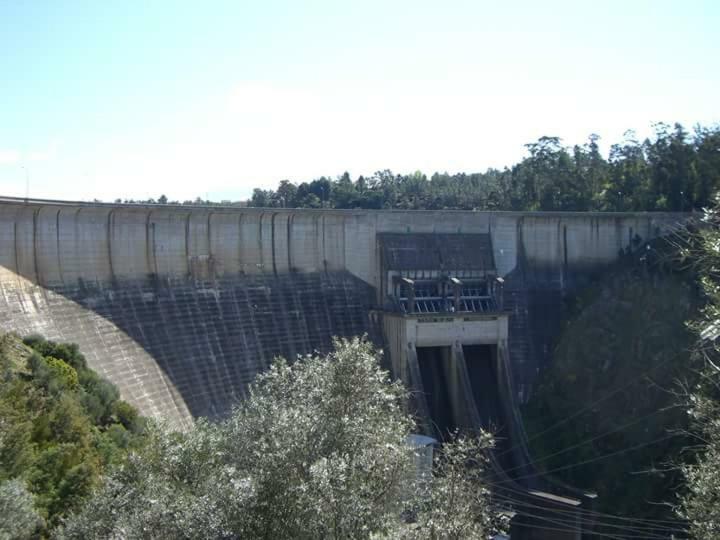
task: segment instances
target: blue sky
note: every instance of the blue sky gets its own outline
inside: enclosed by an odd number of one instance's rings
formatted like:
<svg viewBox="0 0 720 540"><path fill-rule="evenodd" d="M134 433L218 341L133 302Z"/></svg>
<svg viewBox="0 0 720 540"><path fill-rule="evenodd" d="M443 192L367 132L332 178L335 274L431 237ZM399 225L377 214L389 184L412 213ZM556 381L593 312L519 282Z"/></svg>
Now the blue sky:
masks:
<svg viewBox="0 0 720 540"><path fill-rule="evenodd" d="M104 200L151 197L233 199L246 198L254 187L270 187L285 177L299 181L350 171L353 176L387 168L397 172L478 171L512 164L524 155L524 145L543 135L558 135L568 144L582 143L590 133L598 133L606 144L617 142L627 128L647 136L654 121L712 124L720 122L720 1L491 2L477 1L240 2L0 0L0 194L25 196L27 178L31 197Z"/></svg>

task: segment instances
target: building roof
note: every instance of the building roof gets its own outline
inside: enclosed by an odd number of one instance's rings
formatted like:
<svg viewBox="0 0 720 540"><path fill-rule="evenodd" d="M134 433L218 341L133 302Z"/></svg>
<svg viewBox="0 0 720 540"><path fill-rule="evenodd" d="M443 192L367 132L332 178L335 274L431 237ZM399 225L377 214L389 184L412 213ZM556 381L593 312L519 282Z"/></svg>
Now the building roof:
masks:
<svg viewBox="0 0 720 540"><path fill-rule="evenodd" d="M489 234L479 234L459 233L455 234L441 233L378 233L384 270L442 270L446 271L461 270L479 270L490 272L495 270L491 238Z"/></svg>

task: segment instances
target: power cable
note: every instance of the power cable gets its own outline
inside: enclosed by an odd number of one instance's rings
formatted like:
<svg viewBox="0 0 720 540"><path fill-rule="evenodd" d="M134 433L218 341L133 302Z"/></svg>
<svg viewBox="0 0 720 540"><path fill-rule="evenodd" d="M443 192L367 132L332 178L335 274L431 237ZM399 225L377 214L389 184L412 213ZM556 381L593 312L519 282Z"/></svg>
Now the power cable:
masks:
<svg viewBox="0 0 720 540"><path fill-rule="evenodd" d="M569 520L570 516L575 520L579 520L588 523L617 528L627 528L640 531L647 530L667 530L675 532L686 532L685 529L681 529L660 525L654 526L647 523L636 524L630 517L630 523L610 523L607 517L602 517L585 515L585 510L581 507L559 507L560 503L555 502L556 506L551 505L554 501L546 499L539 495L527 494L524 497L511 494L494 493L493 497L501 501L509 502L523 506L534 508L562 516ZM531 500L538 502L542 501L546 505L538 504L532 504Z"/></svg>
<svg viewBox="0 0 720 540"><path fill-rule="evenodd" d="M528 528L532 530L539 530L557 532L561 532L565 533L569 532L568 529L555 528L536 525L526 524L520 523L516 523L512 526L519 527ZM578 532L582 533L582 531L573 531ZM616 536L612 538L617 538ZM619 540L623 540L622 538Z"/></svg>
<svg viewBox="0 0 720 540"><path fill-rule="evenodd" d="M640 518L630 518L622 516L614 516L614 515L601 512L584 509L585 512L606 516L621 520L640 521L653 523L682 524L686 524L687 522L681 519L668 520ZM493 486L498 487L506 491L516 493L525 496L529 495L534 497L543 498L540 496L534 495L527 490L513 488L501 485L497 483L486 481L487 484Z"/></svg>
<svg viewBox="0 0 720 540"><path fill-rule="evenodd" d="M627 448L599 456L576 463L550 469L545 471L517 477L502 481L500 483L514 482L525 479L534 478L547 474L573 468L598 461L628 452L676 437L676 434L669 434L664 437L647 442L638 444Z"/></svg>
<svg viewBox="0 0 720 540"><path fill-rule="evenodd" d="M602 397L580 409L571 415L565 418L560 420L554 424L528 438L521 443L516 444L497 455L496 457L501 457L531 441L536 439L576 418L580 416L598 404L621 392L626 390L653 371L673 360L677 358L678 353L656 364L647 370L644 371L624 385L608 393Z"/></svg>
<svg viewBox="0 0 720 540"><path fill-rule="evenodd" d="M579 530L571 531L565 528L561 529L561 528L546 527L533 524L515 523L513 526L531 529L534 530L539 530L559 532L567 533L568 532L576 532L582 534L584 531ZM596 532L592 531L592 534L597 537L597 536L602 537L609 538L617 540L625 540L626 537L611 536ZM644 536L639 538L645 538Z"/></svg>
<svg viewBox="0 0 720 540"><path fill-rule="evenodd" d="M583 508L578 508L575 510L564 510L556 508L540 506L518 499L509 496L496 494L495 496L501 501L522 507L531 508L535 509L558 516L561 521L565 521L569 523L579 523L590 526L595 533L595 527L604 528L619 529L625 531L644 534L643 538L649 538L665 540L668 536L661 536L662 533L671 534L687 534L687 530L683 530L659 526L650 526L646 524L641 526L626 524L607 523L603 522L598 519L592 519L583 516ZM628 538L640 538L640 536L634 535L624 535ZM520 510L520 515L527 515L526 511Z"/></svg>
<svg viewBox="0 0 720 540"><path fill-rule="evenodd" d="M662 408L664 409L659 409L625 424L621 426L608 431L604 433L580 442L548 455L546 455L538 459L533 459L531 463L535 464L565 453L569 451L585 445L632 426L645 420L655 415L668 410L668 408ZM503 470L506 473L526 467L524 464Z"/></svg>
<svg viewBox="0 0 720 540"><path fill-rule="evenodd" d="M611 519L633 523L639 523L638 527L643 526L662 528L678 532L686 532L686 528L687 522L683 520L667 520L639 518L631 518L623 516L617 516L610 514L591 510L579 507L577 510L590 516L596 516L596 519ZM486 483L496 488L525 497L536 498L534 499L545 500L542 496L490 482ZM565 510L558 508L558 512L574 513L577 511L569 509ZM508 497L509 496L500 494L502 496ZM495 497L499 494L494 493ZM674 524L675 527L669 526Z"/></svg>
<svg viewBox="0 0 720 540"><path fill-rule="evenodd" d="M572 532L581 533L584 531L575 524L566 522L561 520L555 520L548 517L529 513L523 511L522 516L529 517L549 522L555 525L559 525L564 528L559 530L566 532ZM625 538L606 533L593 533L598 536L615 540L625 540ZM529 527L533 527L533 525L528 525ZM642 537L634 537L638 539Z"/></svg>

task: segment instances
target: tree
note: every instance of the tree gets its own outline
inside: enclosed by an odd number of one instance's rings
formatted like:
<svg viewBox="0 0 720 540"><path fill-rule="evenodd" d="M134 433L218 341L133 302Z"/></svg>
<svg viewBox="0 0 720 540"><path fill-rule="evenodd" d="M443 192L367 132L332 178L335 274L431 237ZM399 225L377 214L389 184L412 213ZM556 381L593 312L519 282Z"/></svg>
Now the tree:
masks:
<svg viewBox="0 0 720 540"><path fill-rule="evenodd" d="M600 279L567 300L568 316L554 344L552 363L538 380L529 403L522 408L533 457L541 470L558 470L554 475L570 485L591 489L598 494L595 510L639 519L664 520L676 518L668 505L652 504L647 501L676 503L677 486L682 482L681 474L666 465L694 441L679 434L688 428L688 418L672 391L678 380L690 381L693 377L690 350L695 339L685 322L698 314L700 303L694 284L695 273L670 264L676 255L675 249L664 239L659 239L626 256L613 268L608 268ZM617 452L621 459L602 459ZM569 460L579 465L566 469Z"/></svg>
<svg viewBox="0 0 720 540"><path fill-rule="evenodd" d="M366 208L496 210L639 211L700 209L707 205L713 192L720 188L720 131L719 127L696 127L691 135L680 125L656 124L654 136L642 143L637 140L634 131L627 131L622 142L611 146L609 160L600 153L599 136L592 133L585 144L567 148L558 137L546 136L526 145L529 155L511 167L503 170L490 169L484 172L451 174L435 172L429 179L421 172L401 175L383 169L368 178L360 176L354 183L347 171L333 180L325 177L297 185L284 179L276 190L254 190L249 206L296 207Z"/></svg>
<svg viewBox="0 0 720 540"><path fill-rule="evenodd" d="M662 210L681 211L689 208L694 174L694 154L693 147L687 142L687 134L681 125L676 123L673 128L661 123L656 125L656 135L654 141L645 143L646 151L651 169L654 190L657 194L656 205L657 209Z"/></svg>
<svg viewBox="0 0 720 540"><path fill-rule="evenodd" d="M656 199L653 195L650 180L649 166L646 159L643 147L637 140L634 131L627 131L622 142L611 147L609 159L610 174L600 194L603 200L602 209L614 211L643 210L654 210Z"/></svg>
<svg viewBox="0 0 720 540"><path fill-rule="evenodd" d="M81 506L91 491L99 485L102 472L108 465L121 462L130 447L142 444L141 421L133 407L119 400L118 389L87 368L86 362L76 345L58 344L35 335L27 338L24 345L16 335L8 334L0 337L0 480L8 497L16 497L18 506L7 506L8 517L22 525L25 505L42 518L37 524L37 536L46 537L64 516ZM15 538L4 526L0 523L0 538ZM11 504L4 499L0 504L0 522L6 516L1 504ZM31 494L26 497L22 494L25 489ZM28 535L17 533L20 538Z"/></svg>
<svg viewBox="0 0 720 540"><path fill-rule="evenodd" d="M695 130L693 141L696 157L696 181L693 187L693 208L705 208L711 205L713 190L717 189L720 184L720 129L705 128L698 126Z"/></svg>
<svg viewBox="0 0 720 540"><path fill-rule="evenodd" d="M42 519L34 508L32 496L20 480L10 480L0 483L0 539L7 540L27 538L32 536L42 524Z"/></svg>
<svg viewBox="0 0 720 540"><path fill-rule="evenodd" d="M271 190L263 190L258 188L254 188L251 200L247 203L252 207L270 207L274 206L274 192Z"/></svg>
<svg viewBox="0 0 720 540"><path fill-rule="evenodd" d="M288 180L282 180L279 185L276 194L280 203L279 206L285 208L293 208L297 206L296 202L298 189L297 186Z"/></svg>
<svg viewBox="0 0 720 540"><path fill-rule="evenodd" d="M694 420L698 435L704 443L701 455L696 463L683 465L681 469L685 477L687 491L677 510L678 514L689 522L691 535L699 540L720 537L720 407L717 400L707 397L703 391L692 395L690 413Z"/></svg>
<svg viewBox="0 0 720 540"><path fill-rule="evenodd" d="M720 537L720 361L720 276L717 269L720 262L720 211L716 205L704 213L704 223L684 248L684 256L698 268L701 275L701 287L707 301L702 317L691 325L698 333L699 345L696 351L705 361L706 369L703 379L688 396L688 411L694 423L696 435L701 449L696 461L681 466L685 479L686 492L677 510L678 514L689 522L691 535L699 539ZM720 201L716 196L716 203Z"/></svg>
<svg viewBox="0 0 720 540"><path fill-rule="evenodd" d="M487 511L490 505L490 493L483 483L486 461L478 449L486 449L493 446L493 438L485 432L475 436L461 436L454 438L452 442L444 446L435 462L434 472L428 486L428 496L422 503L415 523L403 529L398 536L405 538L425 538L449 540L473 538L488 538L492 532L506 527L507 523L506 517Z"/></svg>
<svg viewBox="0 0 720 540"><path fill-rule="evenodd" d="M178 433L155 427L145 450L132 456L125 465L112 475L81 512L71 518L60 536L68 538L145 537L202 538L242 537L255 538L317 538L450 537L481 538L490 532L494 520L480 480L483 452L491 441L487 435L450 445L435 469L440 475L432 481L430 495L419 489L413 467L414 456L406 441L415 424L404 410L407 393L400 384L391 382L387 373L379 368L378 355L363 339L336 340L334 352L326 356L305 357L292 364L280 359L251 386L249 398L238 406L230 418L216 425L200 420L190 432ZM400 517L413 515L413 524ZM476 465L469 468L471 456Z"/></svg>

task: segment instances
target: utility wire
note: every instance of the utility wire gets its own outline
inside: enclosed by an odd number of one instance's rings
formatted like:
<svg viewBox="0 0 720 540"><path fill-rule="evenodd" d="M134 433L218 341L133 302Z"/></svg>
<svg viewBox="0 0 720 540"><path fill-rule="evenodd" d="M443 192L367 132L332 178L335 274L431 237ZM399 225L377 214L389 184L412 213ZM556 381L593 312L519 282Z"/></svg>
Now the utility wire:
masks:
<svg viewBox="0 0 720 540"><path fill-rule="evenodd" d="M595 511L585 509L584 511L591 513L610 517L621 520L640 521L653 523L682 524L686 524L687 522L681 519L668 520L640 518L630 518L622 516L615 516L611 514ZM487 484L493 486L498 487L506 491L520 494L526 496L528 495L541 498L540 496L534 495L527 490L513 488L505 486L502 486L496 482L486 481Z"/></svg>
<svg viewBox="0 0 720 540"><path fill-rule="evenodd" d="M635 523L638 525L628 525L634 528L640 529L645 528L655 529L687 534L687 522L680 520L655 520L640 518L631 518L623 516L616 516L603 512L599 512L580 507L574 510L573 509L553 508L552 510L560 513L576 515L578 512L586 516L586 519L598 523L602 520L616 520L630 524ZM546 500L539 496L531 493L489 483L490 485L508 492L515 494L515 499L527 504L523 499L518 498L518 495L527 498L538 500ZM496 492L492 495L508 498L512 498L512 496Z"/></svg>
<svg viewBox="0 0 720 540"><path fill-rule="evenodd" d="M538 459L533 459L531 463L535 464L565 453L585 445L632 426L645 420L655 415L668 410L668 408L662 408L654 411L642 417L636 419L623 425L591 438L580 442L553 453L544 456ZM526 465L519 465L511 468L504 469L505 473L524 468Z"/></svg>
<svg viewBox="0 0 720 540"><path fill-rule="evenodd" d="M639 531L648 531L667 530L675 532L687 532L683 529L679 529L663 526L655 526L645 523L637 525L630 523L609 523L598 517L583 515L585 510L580 507L570 508L561 508L549 505L550 501L541 497L530 494L523 498L515 495L495 493L494 496L499 500L545 511L546 512L557 514L565 519L571 519L602 526L631 529ZM527 499L540 501L544 501L547 505L534 504Z"/></svg>
<svg viewBox="0 0 720 540"><path fill-rule="evenodd" d="M565 533L569 532L568 529L564 528L563 529L559 528L548 527L531 524L516 523L512 526L519 527L528 528L534 530L541 530L546 531L561 532ZM612 536L611 538L619 538L619 540L624 540L621 538ZM582 533L584 531L571 531L574 532L578 532Z"/></svg>
<svg viewBox="0 0 720 540"><path fill-rule="evenodd" d="M586 531L577 530L571 531L566 528L557 528L541 526L533 524L516 523L512 526L526 528L533 530L539 530L559 532L567 533L568 532L576 532L581 534ZM592 536L609 538L617 540L624 540L628 537L623 537L613 536L607 535L593 531L591 531ZM639 538L645 538L644 536Z"/></svg>
<svg viewBox="0 0 720 540"><path fill-rule="evenodd" d="M640 526L627 524L607 523L596 519L583 516L583 509L579 508L575 510L564 510L557 508L536 505L510 496L495 494L500 501L523 507L535 509L558 516L558 520L570 523L581 523L589 526L589 530L595 532L595 528L608 528L642 534L645 536L631 535L625 535L626 538L649 538L663 540L667 538L666 534L687 534L687 530L683 530L659 526L655 527L647 525ZM525 510L519 510L520 515L528 515Z"/></svg>
<svg viewBox="0 0 720 540"><path fill-rule="evenodd" d="M630 447L592 458L576 463L550 469L545 471L517 477L501 481L500 483L516 482L519 480L534 478L547 474L573 468L598 461L628 452L666 440L676 436L675 434L669 434L664 437L647 442L638 444Z"/></svg>
<svg viewBox="0 0 720 540"><path fill-rule="evenodd" d="M544 516L523 512L521 516L533 518L548 522L555 525L559 525L565 528L561 529L564 532L572 532L581 533L584 531L578 527L577 524L564 522L566 521L557 520ZM598 536L615 540L625 540L625 538L606 533L593 533ZM530 527L534 527L534 525L528 525Z"/></svg>
<svg viewBox="0 0 720 540"><path fill-rule="evenodd" d="M579 507L577 510L557 508L558 512L575 514L576 511L579 511L595 520L604 519L612 519L632 523L638 523L637 527L651 527L684 533L688 530L686 528L687 522L683 520L659 520L640 518L631 518L623 516L617 516L610 514L591 510ZM529 492L503 486L491 482L487 482L489 485L505 491L525 497L541 500L546 500L541 496L533 494ZM510 497L507 495L494 493L494 496Z"/></svg>
<svg viewBox="0 0 720 540"><path fill-rule="evenodd" d="M624 385L608 393L602 397L580 409L571 415L562 419L549 427L533 435L521 443L516 444L497 455L496 457L501 457L514 450L520 447L524 444L536 439L576 418L580 416L598 404L621 392L626 390L653 371L673 360L677 358L679 353L664 360L644 371Z"/></svg>

